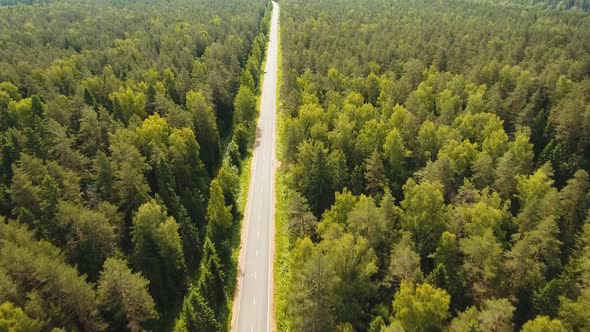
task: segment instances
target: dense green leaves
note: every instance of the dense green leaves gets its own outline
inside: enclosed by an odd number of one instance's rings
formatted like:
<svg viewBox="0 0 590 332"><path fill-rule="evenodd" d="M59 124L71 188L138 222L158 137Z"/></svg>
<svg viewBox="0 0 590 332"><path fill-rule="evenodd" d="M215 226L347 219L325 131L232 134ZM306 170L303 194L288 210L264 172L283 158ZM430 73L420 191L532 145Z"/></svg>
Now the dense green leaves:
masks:
<svg viewBox="0 0 590 332"><path fill-rule="evenodd" d="M394 318L401 323L405 330L414 331L422 331L441 330L443 322L449 315L448 310L450 302L450 297L445 291L433 287L428 284L424 284L415 286L408 282L401 283L399 292L396 295L393 304Z"/></svg>
<svg viewBox="0 0 590 332"><path fill-rule="evenodd" d="M104 268L102 272L98 283L97 296L102 310L108 318L111 323L111 328L122 329L126 327L133 331L138 331L142 330L142 323L149 320L157 317L153 301L147 290L149 282L138 273L132 273L126 265L125 261L114 258L110 258L105 261Z"/></svg>
<svg viewBox="0 0 590 332"><path fill-rule="evenodd" d="M85 277L79 275L75 268L66 264L65 260L59 249L45 241L37 241L25 227L12 222L7 224L3 222L0 226L0 272L2 283L1 302L9 301L24 309L27 316L38 321L43 327L59 326L95 330L101 330L104 326L99 314L96 297L91 285L86 282ZM53 308L49 312L46 308Z"/></svg>
<svg viewBox="0 0 590 332"><path fill-rule="evenodd" d="M290 232L291 260L280 259L279 285L289 284L280 291L288 293L289 301L278 301L279 330L315 330L424 331L430 330L497 331L557 329L582 330L588 326L587 311L590 270L586 227L588 211L588 130L590 27L585 2L533 1L371 1L322 1L284 0L281 7L282 67L279 156L281 160L279 193L291 199L280 202L278 213ZM365 239L375 255L376 270L362 290L351 286L344 301L337 287L340 274L324 267L346 256L347 243L337 241L344 238ZM349 268L361 270L364 265L360 259ZM341 252L330 249L339 243ZM323 314L324 322L313 318Z"/></svg>
<svg viewBox="0 0 590 332"><path fill-rule="evenodd" d="M270 15L270 3L242 0L230 3L171 1L132 2L104 0L86 1L2 1L0 13L1 46L0 55L0 216L3 238L0 244L0 329L35 331L42 330L170 330L187 294L201 293L201 299L189 301L200 312L210 312L215 321L204 330L218 330L228 320L225 291L233 292L233 278L234 262L230 260L240 211L236 206L242 160L246 158L253 142L257 92ZM217 176L218 186L210 200L210 181ZM223 206L222 214L207 213ZM198 325L187 324L190 331Z"/></svg>

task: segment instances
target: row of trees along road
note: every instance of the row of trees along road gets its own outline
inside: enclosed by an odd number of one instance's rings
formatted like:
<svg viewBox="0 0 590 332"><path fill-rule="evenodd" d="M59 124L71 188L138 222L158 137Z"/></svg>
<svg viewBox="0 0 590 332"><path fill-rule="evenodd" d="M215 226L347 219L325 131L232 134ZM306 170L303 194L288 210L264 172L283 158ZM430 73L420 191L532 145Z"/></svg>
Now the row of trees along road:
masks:
<svg viewBox="0 0 590 332"><path fill-rule="evenodd" d="M283 0L281 14L282 60L280 148L280 192L289 230L289 259L285 266L286 301L278 301L278 330L309 331L511 331L584 331L590 329L590 219L588 215L590 154L590 19L587 2L519 1L370 1L321 1Z"/></svg>
<svg viewBox="0 0 590 332"><path fill-rule="evenodd" d="M211 1L207 0L137 1L100 0L86 1L1 1L0 13L0 330L22 331L75 330L93 331L106 330L195 330L191 324L206 311L220 327L227 321L227 299L233 290L231 250L240 217L236 205L242 159L246 157L252 142L258 83L270 18L266 1ZM199 298L194 307L183 298Z"/></svg>

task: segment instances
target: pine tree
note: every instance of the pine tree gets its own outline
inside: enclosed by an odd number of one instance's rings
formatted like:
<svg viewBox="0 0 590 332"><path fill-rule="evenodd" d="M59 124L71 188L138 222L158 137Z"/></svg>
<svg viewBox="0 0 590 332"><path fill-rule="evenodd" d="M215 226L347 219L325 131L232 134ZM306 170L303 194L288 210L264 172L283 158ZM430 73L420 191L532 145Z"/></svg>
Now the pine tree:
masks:
<svg viewBox="0 0 590 332"><path fill-rule="evenodd" d="M97 292L99 304L103 315L109 318L110 325L110 329L119 330L127 328L131 331L144 331L142 324L157 317L154 302L147 290L149 282L141 274L132 272L127 266L125 261L115 258L110 258L106 260L98 282Z"/></svg>
<svg viewBox="0 0 590 332"><path fill-rule="evenodd" d="M257 108L257 100L254 94L254 90L245 85L241 86L234 100L234 125L241 123L245 123L249 127L254 127L253 121L255 117Z"/></svg>
<svg viewBox="0 0 590 332"><path fill-rule="evenodd" d="M400 133L397 128L394 128L388 135L385 142L383 147L384 153L389 164L387 164L390 178L392 181L402 179L404 176L404 167L406 158L410 156L411 152L407 150L403 139Z"/></svg>
<svg viewBox="0 0 590 332"><path fill-rule="evenodd" d="M308 204L307 199L297 192L293 192L289 200L288 208L290 233L295 238L303 238L307 236L312 236L315 232L317 220L310 210Z"/></svg>
<svg viewBox="0 0 590 332"><path fill-rule="evenodd" d="M293 330L298 331L307 331L316 332L333 330L335 318L333 310L331 310L334 301L333 290L335 284L338 280L328 258L321 250L315 247L309 238L305 238L298 242L292 253L292 258L295 263L292 269L292 279L288 294L288 310L290 317L293 317L292 326Z"/></svg>
<svg viewBox="0 0 590 332"><path fill-rule="evenodd" d="M401 218L402 229L410 232L417 246L417 250L423 259L435 251L437 242L444 231L446 227L448 216L447 212L448 208L444 203L444 199L440 183L432 183L427 181L417 184L413 179L409 179L403 187L404 195L404 199L401 203L401 206L404 211Z"/></svg>
<svg viewBox="0 0 590 332"><path fill-rule="evenodd" d="M160 308L173 304L176 300L181 287L184 282L184 270L182 246L182 242L178 233L178 225L172 217L167 217L165 209L153 200L141 205L133 220L132 242L134 246L131 261L132 265L141 271L144 276L150 280L150 293Z"/></svg>
<svg viewBox="0 0 590 332"><path fill-rule="evenodd" d="M312 158L311 171L309 175L309 183L305 192L309 202L312 211L316 216L320 216L322 212L330 206L333 200L332 184L332 180L327 163L327 157L324 149L321 145L315 147Z"/></svg>
<svg viewBox="0 0 590 332"><path fill-rule="evenodd" d="M211 240L222 261L226 265L230 257L230 247L228 233L229 235L232 223L231 207L226 206L226 201L221 187L218 180L216 178L211 182L209 200L206 217L207 225L207 235Z"/></svg>
<svg viewBox="0 0 590 332"><path fill-rule="evenodd" d="M35 332L42 331L42 323L39 321L31 318L19 307L14 306L14 304L10 302L5 302L0 305L0 330L4 331L25 332Z"/></svg>
<svg viewBox="0 0 590 332"><path fill-rule="evenodd" d="M37 241L33 234L23 226L14 222L5 223L0 221L0 266L1 276L0 289L3 294L11 294L16 306L27 308L27 315L43 324L43 330L56 326L62 326L70 330L79 329L93 331L103 330L105 325L99 316L98 305L92 285L86 282L86 277L80 275L76 268L66 263L60 249L45 240Z"/></svg>
<svg viewBox="0 0 590 332"><path fill-rule="evenodd" d="M48 157L49 146L48 141L48 134L46 124L42 116L34 115L31 120L30 124L24 130L24 134L26 138L26 146L28 153L38 158L45 159ZM36 111L42 113L42 107L40 111Z"/></svg>
<svg viewBox="0 0 590 332"><path fill-rule="evenodd" d="M365 175L366 181L366 189L369 194L376 196L381 196L387 186L387 181L383 164L380 154L377 150L374 150L370 157L365 160L366 166L366 171Z"/></svg>
<svg viewBox="0 0 590 332"><path fill-rule="evenodd" d="M460 240L460 246L463 253L466 257L463 267L466 279L471 287L472 295L476 303L481 303L484 299L499 295L501 288L501 282L504 270L503 265L503 251L501 245L496 239L491 230L487 230L482 235L472 236Z"/></svg>
<svg viewBox="0 0 590 332"><path fill-rule="evenodd" d="M411 282L402 282L399 292L395 296L393 303L394 318L400 322L406 331L420 331L437 330L442 329L443 323L449 316L449 312L450 296L442 289L435 288L428 284L423 284L415 287Z"/></svg>
<svg viewBox="0 0 590 332"><path fill-rule="evenodd" d="M113 192L114 186L115 176L113 167L107 155L103 151L97 152L95 160L93 161L92 170L94 183L94 187L98 196L101 200L108 201L112 203L116 202L113 196Z"/></svg>
<svg viewBox="0 0 590 332"><path fill-rule="evenodd" d="M83 96L85 104L89 106L96 106L96 101L94 97L87 87L84 88Z"/></svg>
<svg viewBox="0 0 590 332"><path fill-rule="evenodd" d="M148 116L153 115L156 111L156 96L157 92L155 88L152 84L150 84L147 89L146 94L146 112Z"/></svg>
<svg viewBox="0 0 590 332"><path fill-rule="evenodd" d="M189 91L186 97L186 105L193 116L196 138L201 148L200 155L210 176L212 176L219 163L220 149L220 135L217 126L216 117L211 106L207 101L204 95L201 92Z"/></svg>
<svg viewBox="0 0 590 332"><path fill-rule="evenodd" d="M420 267L420 256L415 250L415 246L410 234L405 232L399 242L392 247L390 257L390 261L385 281L390 287L403 281L415 283L423 281L423 274Z"/></svg>
<svg viewBox="0 0 590 332"><path fill-rule="evenodd" d="M213 244L207 237L206 237L203 248L203 259L202 259L199 271L200 272L196 287L199 294L202 294L209 304L216 314L222 312L227 300L226 301L225 284L225 275L223 271L222 264Z"/></svg>
<svg viewBox="0 0 590 332"><path fill-rule="evenodd" d="M539 331L548 332L564 332L568 331L563 323L558 319L551 319L546 316L537 316L535 319L531 320L524 324L521 331L524 332L535 332Z"/></svg>
<svg viewBox="0 0 590 332"><path fill-rule="evenodd" d="M41 183L39 197L41 201L40 205L43 217L43 219L47 221L52 219L55 215L57 208L58 203L61 198L61 190L59 187L57 182L50 175L46 175Z"/></svg>
<svg viewBox="0 0 590 332"><path fill-rule="evenodd" d="M560 204L563 211L560 226L560 239L564 244L562 252L563 256L567 257L571 251L575 243L576 235L581 232L589 203L590 196L588 191L590 186L588 174L583 170L577 171L572 179L568 180L567 185L559 192Z"/></svg>
<svg viewBox="0 0 590 332"><path fill-rule="evenodd" d="M183 303L180 319L176 323L174 330L176 332L207 331L218 331L222 330L222 326L218 321L214 312L205 299L197 290L192 289L185 299Z"/></svg>

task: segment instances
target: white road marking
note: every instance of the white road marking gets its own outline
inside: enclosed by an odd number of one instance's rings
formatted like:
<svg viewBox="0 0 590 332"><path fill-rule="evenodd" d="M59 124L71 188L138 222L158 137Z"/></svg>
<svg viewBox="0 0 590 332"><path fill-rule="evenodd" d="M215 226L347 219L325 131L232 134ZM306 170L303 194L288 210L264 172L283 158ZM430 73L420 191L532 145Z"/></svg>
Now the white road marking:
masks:
<svg viewBox="0 0 590 332"><path fill-rule="evenodd" d="M276 162L274 142L275 138L276 118L276 102L275 87L271 86L277 82L276 67L276 62L278 46L274 45L278 39L277 26L279 9L277 3L273 0L273 16L272 20L269 47L266 51L268 56L267 69L268 75L264 85L260 105L260 112L257 126L260 130L260 136L253 152L251 170L259 169L253 172L248 195L247 209L251 217L248 221L251 227L248 237L254 243L261 241L260 227L267 233L269 248L262 247L268 257L267 271L260 267L263 276L268 273L268 285L258 285L257 281L253 281L245 276L254 272L254 280L257 280L257 271L249 270L257 268L248 264L252 262L245 262L241 277L243 281L242 290L238 289L236 310L232 322L232 332L247 331L246 325L242 331L239 326L241 321L246 324L245 320L257 322L256 332L270 332L272 315L272 266L273 262L272 241L274 233L273 226L274 190L273 166ZM242 299L244 289L254 287L259 296L268 297L266 312L263 308L256 308L256 299L254 293L252 300L255 315L264 314L266 322L266 329L257 323L263 323L255 317L241 317L244 309L248 307L246 298ZM268 213L263 209L265 200L259 198L270 196L271 202ZM249 246L245 244L243 257L248 257L248 253L259 244ZM254 185L254 183L260 184L267 180L267 176L270 176L270 186L262 185ZM255 229L257 240L251 239L252 233ZM255 248L255 256L259 257L260 248ZM266 152L269 147L271 151L270 157ZM267 286L267 294L263 294L265 286ZM255 201L254 197L258 197L258 205ZM254 332L253 324L249 332ZM241 310L240 304L245 304ZM260 290L258 286L262 286Z"/></svg>

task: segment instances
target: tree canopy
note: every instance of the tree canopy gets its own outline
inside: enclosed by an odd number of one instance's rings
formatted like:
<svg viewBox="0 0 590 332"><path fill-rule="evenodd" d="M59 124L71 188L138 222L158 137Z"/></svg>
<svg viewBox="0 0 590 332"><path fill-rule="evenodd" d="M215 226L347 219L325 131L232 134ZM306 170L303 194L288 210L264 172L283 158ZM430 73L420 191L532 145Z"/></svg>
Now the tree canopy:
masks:
<svg viewBox="0 0 590 332"><path fill-rule="evenodd" d="M277 255L277 322L279 330L438 331L587 330L588 280L588 174L590 166L588 113L590 109L590 21L588 1L474 1L470 0L430 1L321 1L283 0L281 10L281 69L279 129L278 232L286 232ZM362 243L375 255L369 279L361 279L368 266L363 254L346 266L348 271L357 271L344 295L338 287L342 277L335 265L354 251L345 239Z"/></svg>
<svg viewBox="0 0 590 332"><path fill-rule="evenodd" d="M86 331L168 331L178 325L193 330L198 326L224 327L229 317L226 293L233 294L233 274L236 266L230 255L240 234L235 226L242 215L236 206L242 162L252 148L257 110L257 97L272 5L267 1L173 1L0 0L0 206L0 330L21 331L79 330ZM216 320L205 325L195 325L194 317L205 312Z"/></svg>

